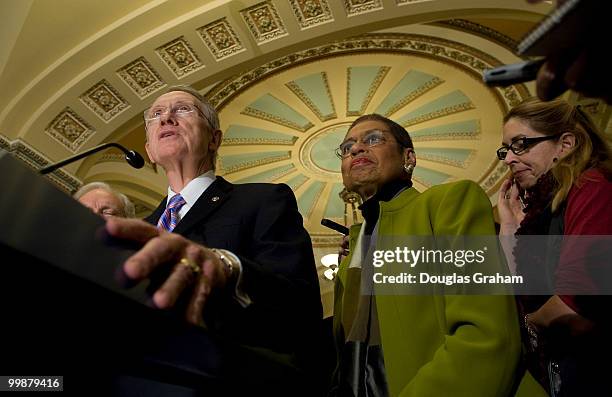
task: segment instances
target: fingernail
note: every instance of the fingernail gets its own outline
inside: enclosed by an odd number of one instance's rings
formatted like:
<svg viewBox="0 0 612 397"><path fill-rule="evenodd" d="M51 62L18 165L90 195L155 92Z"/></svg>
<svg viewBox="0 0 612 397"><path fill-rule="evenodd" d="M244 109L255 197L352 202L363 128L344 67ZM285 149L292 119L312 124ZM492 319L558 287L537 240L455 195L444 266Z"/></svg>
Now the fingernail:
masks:
<svg viewBox="0 0 612 397"><path fill-rule="evenodd" d="M142 270L138 261L128 259L125 263L123 269L127 276L133 279L138 279L142 278L143 274Z"/></svg>
<svg viewBox="0 0 612 397"><path fill-rule="evenodd" d="M170 294L163 290L159 290L157 291L156 291L153 297L154 302L156 306L157 307L161 309L165 309L169 308L173 306L174 302Z"/></svg>

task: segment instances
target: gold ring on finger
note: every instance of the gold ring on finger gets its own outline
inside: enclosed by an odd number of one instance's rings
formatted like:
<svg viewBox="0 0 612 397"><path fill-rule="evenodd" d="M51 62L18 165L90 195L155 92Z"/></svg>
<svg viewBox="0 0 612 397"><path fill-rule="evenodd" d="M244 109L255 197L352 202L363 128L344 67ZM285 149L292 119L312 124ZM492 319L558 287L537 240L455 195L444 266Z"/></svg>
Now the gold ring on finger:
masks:
<svg viewBox="0 0 612 397"><path fill-rule="evenodd" d="M201 270L201 268L199 264L189 258L183 257L180 261L179 263L183 266L187 267L188 268L195 274L199 273Z"/></svg>

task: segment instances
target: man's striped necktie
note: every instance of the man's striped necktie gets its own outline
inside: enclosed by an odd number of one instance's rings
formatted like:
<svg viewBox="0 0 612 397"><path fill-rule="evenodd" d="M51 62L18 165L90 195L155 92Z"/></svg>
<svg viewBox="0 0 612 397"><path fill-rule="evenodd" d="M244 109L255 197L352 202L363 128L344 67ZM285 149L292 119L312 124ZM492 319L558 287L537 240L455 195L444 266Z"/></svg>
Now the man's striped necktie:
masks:
<svg viewBox="0 0 612 397"><path fill-rule="evenodd" d="M164 212L160 218L157 225L158 228L166 230L170 232L175 228L179 220L178 213L182 207L186 202L180 194L176 194L170 199L166 208Z"/></svg>

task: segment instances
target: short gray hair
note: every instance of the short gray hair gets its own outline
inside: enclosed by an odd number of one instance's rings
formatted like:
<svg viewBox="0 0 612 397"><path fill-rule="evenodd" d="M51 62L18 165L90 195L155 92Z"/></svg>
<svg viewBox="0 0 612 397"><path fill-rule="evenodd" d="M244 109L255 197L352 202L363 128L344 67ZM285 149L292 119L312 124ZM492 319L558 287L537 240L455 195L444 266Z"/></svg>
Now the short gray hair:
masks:
<svg viewBox="0 0 612 397"><path fill-rule="evenodd" d="M77 200L81 197L90 192L96 190L103 190L115 196L119 199L122 204L125 217L130 218L135 218L135 207L134 205L125 194L119 192L111 188L107 183L101 182L92 182L84 185L73 194L73 198Z"/></svg>
<svg viewBox="0 0 612 397"><path fill-rule="evenodd" d="M201 94L194 88L188 85L176 85L168 87L165 91L164 94L172 92L179 91L187 93L195 97L199 103L197 105L200 109L213 130L220 130L220 124L217 112L213 106L208 100L208 99Z"/></svg>
<svg viewBox="0 0 612 397"><path fill-rule="evenodd" d="M174 85L167 88L162 95L172 92L181 91L189 94L196 98L197 102L196 105L202 113L213 131L220 130L220 124L218 114L216 110L206 97L201 94L194 87L187 85ZM216 166L216 162L217 152L215 152L212 159L212 169L215 170Z"/></svg>

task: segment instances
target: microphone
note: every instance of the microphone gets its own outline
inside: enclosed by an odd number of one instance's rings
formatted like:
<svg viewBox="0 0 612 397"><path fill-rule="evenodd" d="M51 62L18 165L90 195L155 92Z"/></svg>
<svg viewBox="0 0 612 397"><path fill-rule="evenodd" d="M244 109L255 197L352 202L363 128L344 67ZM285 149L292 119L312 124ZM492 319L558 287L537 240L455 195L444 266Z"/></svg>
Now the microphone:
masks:
<svg viewBox="0 0 612 397"><path fill-rule="evenodd" d="M133 167L138 169L144 167L144 159L138 152L127 149L121 145L116 143L110 142L97 146L86 151L70 157L57 163L49 165L39 170L39 174L43 175L49 173L63 166L83 158L89 155L110 147L114 147L118 148L124 152L126 161Z"/></svg>
<svg viewBox="0 0 612 397"><path fill-rule="evenodd" d="M324 217L321 221L321 225L322 225L329 228L342 234L347 235L349 234L349 228L343 225L337 223L329 219L325 218Z"/></svg>

